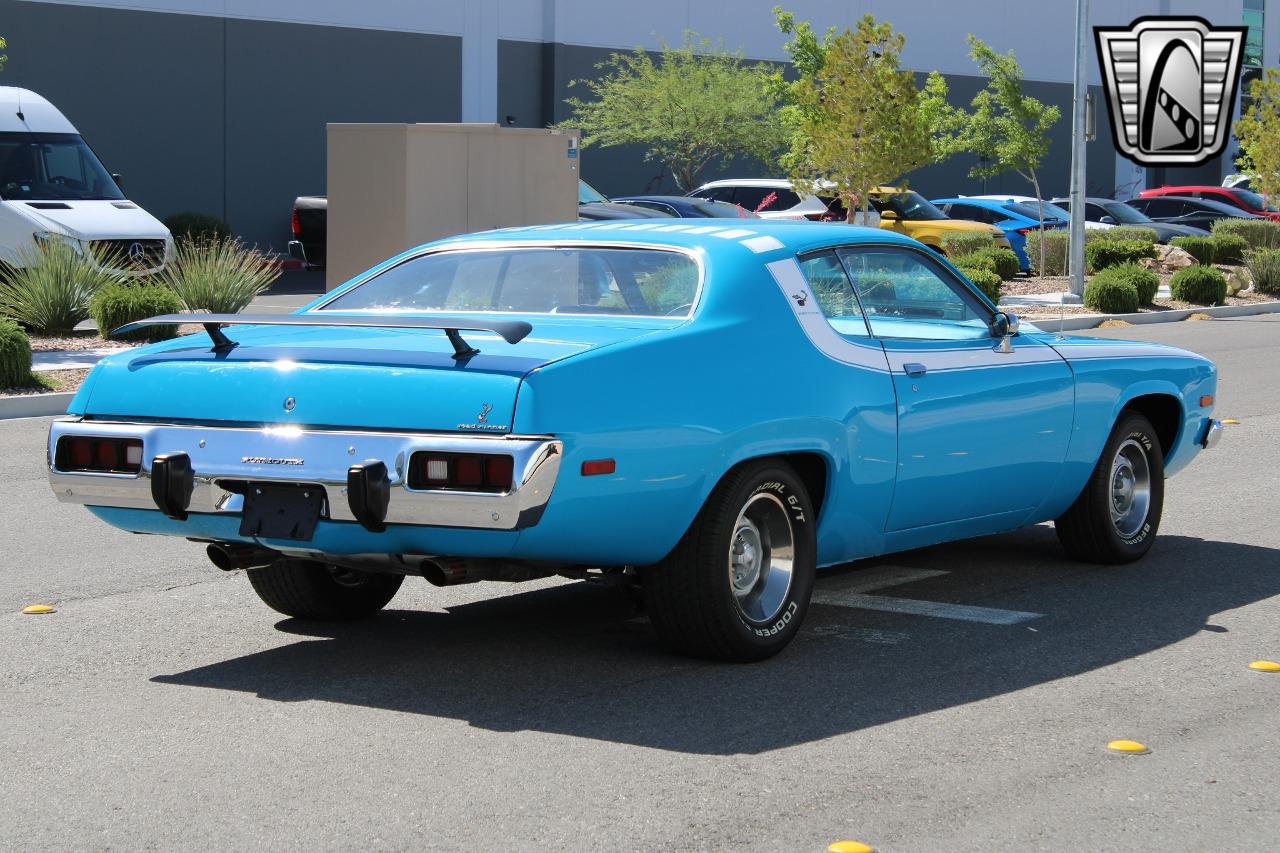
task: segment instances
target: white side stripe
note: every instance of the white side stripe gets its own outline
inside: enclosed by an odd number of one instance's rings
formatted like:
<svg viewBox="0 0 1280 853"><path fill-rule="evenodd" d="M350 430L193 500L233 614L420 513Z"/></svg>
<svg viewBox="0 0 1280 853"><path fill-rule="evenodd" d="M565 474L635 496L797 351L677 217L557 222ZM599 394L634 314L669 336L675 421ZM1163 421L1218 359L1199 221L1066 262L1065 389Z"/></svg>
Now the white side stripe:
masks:
<svg viewBox="0 0 1280 853"><path fill-rule="evenodd" d="M878 343L868 338L866 345L858 344L844 338L835 331L821 311L796 260L792 257L772 262L766 265L809 340L820 352L838 362L888 372L888 363L884 350Z"/></svg>
<svg viewBox="0 0 1280 853"><path fill-rule="evenodd" d="M779 250L783 248L783 244L775 238L765 235L743 240L741 244L757 254L769 251Z"/></svg>
<svg viewBox="0 0 1280 853"><path fill-rule="evenodd" d="M754 235L755 231L744 229L731 229L717 232L712 235L723 239L737 239Z"/></svg>

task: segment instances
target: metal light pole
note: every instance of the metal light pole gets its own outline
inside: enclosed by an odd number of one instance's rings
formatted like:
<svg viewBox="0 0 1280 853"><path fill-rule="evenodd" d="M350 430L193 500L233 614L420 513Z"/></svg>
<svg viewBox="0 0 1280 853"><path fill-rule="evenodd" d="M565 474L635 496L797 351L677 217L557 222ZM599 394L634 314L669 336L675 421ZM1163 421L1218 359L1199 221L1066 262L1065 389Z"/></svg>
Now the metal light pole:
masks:
<svg viewBox="0 0 1280 853"><path fill-rule="evenodd" d="M1069 240L1069 254L1070 292L1077 297L1082 297L1084 292L1085 184L1086 98L1087 93L1086 48L1088 41L1088 0L1076 0L1075 25L1075 45L1070 203L1071 214Z"/></svg>

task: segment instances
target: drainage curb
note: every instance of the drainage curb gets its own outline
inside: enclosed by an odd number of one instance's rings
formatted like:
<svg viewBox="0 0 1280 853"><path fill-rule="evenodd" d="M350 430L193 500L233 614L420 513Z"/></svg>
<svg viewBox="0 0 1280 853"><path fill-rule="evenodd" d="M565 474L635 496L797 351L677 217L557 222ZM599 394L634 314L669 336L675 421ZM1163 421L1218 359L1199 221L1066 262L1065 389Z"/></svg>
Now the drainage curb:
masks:
<svg viewBox="0 0 1280 853"><path fill-rule="evenodd" d="M1047 332L1093 329L1106 320L1120 320L1135 325L1182 321L1192 314L1202 314L1215 318L1226 318L1275 313L1280 313L1280 301L1238 305L1123 314L1096 314L1067 316L1063 321L1056 318L1042 318L1026 321Z"/></svg>
<svg viewBox="0 0 1280 853"><path fill-rule="evenodd" d="M0 419L5 419L48 416L65 414L75 392L58 392L17 396L0 398Z"/></svg>

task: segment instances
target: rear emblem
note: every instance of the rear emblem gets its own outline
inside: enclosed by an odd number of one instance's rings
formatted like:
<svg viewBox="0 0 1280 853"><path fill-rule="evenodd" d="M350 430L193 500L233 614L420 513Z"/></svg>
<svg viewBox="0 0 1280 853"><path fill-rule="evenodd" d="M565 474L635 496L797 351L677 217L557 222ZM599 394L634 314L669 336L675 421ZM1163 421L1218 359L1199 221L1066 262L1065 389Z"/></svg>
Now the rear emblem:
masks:
<svg viewBox="0 0 1280 853"><path fill-rule="evenodd" d="M799 306L803 307L806 303L808 296L807 292L803 291L792 294L792 298L795 299Z"/></svg>
<svg viewBox="0 0 1280 853"><path fill-rule="evenodd" d="M286 398L283 404L283 407L286 412L292 412L296 406L296 401L294 397L290 396L291 397Z"/></svg>
<svg viewBox="0 0 1280 853"><path fill-rule="evenodd" d="M482 408L477 418L479 423L486 423L488 414L492 411L492 405L486 402L482 403Z"/></svg>

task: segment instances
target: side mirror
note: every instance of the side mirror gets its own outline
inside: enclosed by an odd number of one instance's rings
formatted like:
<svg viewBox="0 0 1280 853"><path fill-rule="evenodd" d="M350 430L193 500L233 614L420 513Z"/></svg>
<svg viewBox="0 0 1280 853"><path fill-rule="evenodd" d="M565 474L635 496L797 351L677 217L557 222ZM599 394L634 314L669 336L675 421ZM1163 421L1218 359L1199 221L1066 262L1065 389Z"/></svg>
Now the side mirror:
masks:
<svg viewBox="0 0 1280 853"><path fill-rule="evenodd" d="M1019 322L1017 315L1011 312L997 311L992 317L989 324L991 336L998 338L1005 338L1018 334Z"/></svg>
<svg viewBox="0 0 1280 853"><path fill-rule="evenodd" d="M123 176L118 173L111 173L110 176L119 188L122 190L124 189Z"/></svg>
<svg viewBox="0 0 1280 853"><path fill-rule="evenodd" d="M895 221L899 219L897 212L892 210L883 210L878 213L882 221Z"/></svg>
<svg viewBox="0 0 1280 853"><path fill-rule="evenodd" d="M1099 221L1103 224L1107 224L1112 225L1116 224L1114 217L1108 215L1104 215Z"/></svg>

